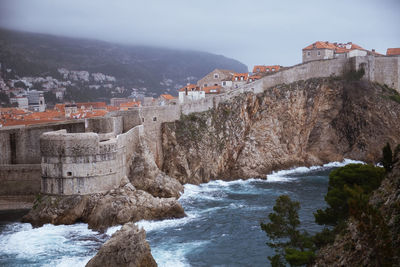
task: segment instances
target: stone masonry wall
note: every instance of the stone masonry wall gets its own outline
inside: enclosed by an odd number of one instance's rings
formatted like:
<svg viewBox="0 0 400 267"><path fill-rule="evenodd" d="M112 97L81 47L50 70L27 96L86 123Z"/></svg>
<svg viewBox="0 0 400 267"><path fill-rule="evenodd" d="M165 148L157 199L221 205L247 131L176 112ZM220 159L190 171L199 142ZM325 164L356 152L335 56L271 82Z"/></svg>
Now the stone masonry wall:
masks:
<svg viewBox="0 0 400 267"><path fill-rule="evenodd" d="M54 131L62 129L66 129L69 132L85 132L85 124L83 120L79 121L71 121L59 123L39 125L22 126L12 127L6 127L0 130L0 165L5 164L40 164L41 161L39 139L41 134L45 132Z"/></svg>
<svg viewBox="0 0 400 267"><path fill-rule="evenodd" d="M143 125L138 125L127 132L119 135L115 138L111 138L102 142L98 134L93 132L85 133L68 133L64 130L50 132L44 133L41 137L42 173L42 192L48 194L59 194L64 195L83 194L87 194L110 190L120 183L121 179L126 176L129 169L128 162L136 149L140 139L143 134Z"/></svg>
<svg viewBox="0 0 400 267"><path fill-rule="evenodd" d="M0 196L21 195L34 195L40 192L41 178L41 164L18 164L16 165L0 165Z"/></svg>
<svg viewBox="0 0 400 267"><path fill-rule="evenodd" d="M97 133L82 133L70 134L63 130L59 131L44 133L41 137L42 175L42 193L71 195L74 194L86 194L103 191L110 189L119 182L116 178L119 174L123 164L117 160L117 143L115 139L101 142Z"/></svg>

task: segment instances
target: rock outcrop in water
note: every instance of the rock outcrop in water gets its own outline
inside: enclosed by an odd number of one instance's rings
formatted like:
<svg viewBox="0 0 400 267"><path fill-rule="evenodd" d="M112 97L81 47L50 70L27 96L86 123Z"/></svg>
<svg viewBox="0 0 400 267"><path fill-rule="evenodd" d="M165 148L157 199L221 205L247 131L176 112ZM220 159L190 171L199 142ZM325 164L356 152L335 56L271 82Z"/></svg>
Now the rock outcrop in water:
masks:
<svg viewBox="0 0 400 267"><path fill-rule="evenodd" d="M62 224L72 224L78 222L86 222L91 229L103 230L110 226L143 220L158 220L170 218L181 218L185 216L184 210L178 201L174 198L157 198L142 190L136 190L132 183L127 183L118 188L107 192L88 195L58 196L45 195L35 201L34 206L28 214L23 219L24 222L28 222L35 226L42 226L43 224L50 223L57 225Z"/></svg>
<svg viewBox="0 0 400 267"><path fill-rule="evenodd" d="M107 267L153 267L158 266L151 254L150 246L146 240L146 234L143 229L139 230L137 226L132 223L127 223L120 230L113 234L111 238L102 246L97 254L87 263L86 267L94 267L98 266Z"/></svg>
<svg viewBox="0 0 400 267"><path fill-rule="evenodd" d="M389 97L394 93L386 87L364 81L348 81L331 78L320 78L272 87L259 94L247 93L237 96L229 102L219 104L217 108L209 111L182 116L181 120L164 124L162 129L164 162L163 171L183 183L200 183L215 179L231 180L239 178L264 177L269 171L301 165L314 165L334 161L341 161L344 157L376 163L381 153L381 148L387 143L400 143L400 104Z"/></svg>
<svg viewBox="0 0 400 267"><path fill-rule="evenodd" d="M399 161L388 177L384 179L379 189L375 191L369 202L377 212L362 215L361 220L353 217L347 222L346 230L340 235L336 236L335 242L320 250L317 256L314 266L400 266L400 163Z"/></svg>

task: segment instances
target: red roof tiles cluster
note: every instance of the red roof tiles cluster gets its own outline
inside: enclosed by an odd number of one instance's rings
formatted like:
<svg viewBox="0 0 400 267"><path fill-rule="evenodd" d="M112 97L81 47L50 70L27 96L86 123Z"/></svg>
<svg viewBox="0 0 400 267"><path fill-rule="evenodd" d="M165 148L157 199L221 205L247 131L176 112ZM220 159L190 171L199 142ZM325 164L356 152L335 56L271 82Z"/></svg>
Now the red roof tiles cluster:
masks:
<svg viewBox="0 0 400 267"><path fill-rule="evenodd" d="M165 99L168 100L172 100L177 99L175 97L169 94L161 94L160 96Z"/></svg>
<svg viewBox="0 0 400 267"><path fill-rule="evenodd" d="M279 65L266 66L262 65L255 65L253 69L253 73L264 73L276 71L279 71L280 67Z"/></svg>
<svg viewBox="0 0 400 267"><path fill-rule="evenodd" d="M222 89L222 87L220 86L207 86L209 87L205 87L204 86L203 91L205 91L205 94L217 94L221 93Z"/></svg>
<svg viewBox="0 0 400 267"><path fill-rule="evenodd" d="M189 84L184 87L178 90L180 91L183 92L181 91L186 91L187 88L187 91L200 91L200 87L196 86L198 85L193 84Z"/></svg>
<svg viewBox="0 0 400 267"><path fill-rule="evenodd" d="M386 54L386 55L390 56L395 55L400 55L400 48L388 48Z"/></svg>
<svg viewBox="0 0 400 267"><path fill-rule="evenodd" d="M54 122L65 120L64 114L56 110L48 110L44 112L33 112L22 109L14 108L10 108L8 109L0 109L0 125L4 126L27 125L43 123Z"/></svg>
<svg viewBox="0 0 400 267"><path fill-rule="evenodd" d="M140 101L130 101L132 102L121 103L120 106L120 110L127 110L134 107L140 107L141 104Z"/></svg>
<svg viewBox="0 0 400 267"><path fill-rule="evenodd" d="M326 42L318 41L302 49L304 50L323 49L327 49L334 50L336 54L346 53L352 50L361 50L366 51L372 53L379 54L374 51L369 51L365 49L358 45L351 42L345 43L331 43L327 41Z"/></svg>
<svg viewBox="0 0 400 267"><path fill-rule="evenodd" d="M247 81L249 74L247 73L235 73L232 78L232 81Z"/></svg>

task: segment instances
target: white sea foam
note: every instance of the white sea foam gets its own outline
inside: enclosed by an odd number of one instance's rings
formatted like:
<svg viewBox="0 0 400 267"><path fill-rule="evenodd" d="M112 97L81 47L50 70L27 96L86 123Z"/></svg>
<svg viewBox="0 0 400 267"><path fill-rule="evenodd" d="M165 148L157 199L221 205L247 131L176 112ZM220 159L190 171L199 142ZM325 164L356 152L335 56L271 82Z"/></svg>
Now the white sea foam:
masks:
<svg viewBox="0 0 400 267"><path fill-rule="evenodd" d="M38 260L42 265L49 264L48 266L72 266L67 262L74 262L73 266L84 266L90 258L85 252L88 250L88 246L96 246L99 241L93 240L92 237L99 233L88 229L87 224L63 225L56 226L48 224L38 228L34 228L29 224L14 223L7 226L0 237L1 254L13 255L16 259ZM84 257L77 256L80 254L86 255ZM56 257L61 260L54 261ZM65 255L60 259L59 255ZM84 239L85 236L90 238Z"/></svg>
<svg viewBox="0 0 400 267"><path fill-rule="evenodd" d="M136 223L138 226L143 228L148 232L157 230L161 230L167 228L172 228L177 227L181 225L183 225L199 217L197 216L199 215L188 213L186 217L178 219L168 219L160 221L156 221L142 220Z"/></svg>
<svg viewBox="0 0 400 267"><path fill-rule="evenodd" d="M313 171L321 170L329 168L340 167L353 163L356 163L365 164L364 162L355 160L347 159L345 159L341 162L332 162L325 164L321 166L317 166L305 167L306 166L296 167L291 169L278 171L267 175L267 182L288 182L298 179L295 177L290 177L291 174L305 173Z"/></svg>
<svg viewBox="0 0 400 267"><path fill-rule="evenodd" d="M44 267L55 267L53 266L60 267L69 267L73 266L76 267L80 267L80 266L84 267L94 255L93 256L83 257L77 257L65 256L60 259L58 259L47 264L43 264Z"/></svg>
<svg viewBox="0 0 400 267"><path fill-rule="evenodd" d="M118 226L113 226L108 228L106 232L106 235L110 236L110 237L116 232L122 228L122 225L116 225Z"/></svg>
<svg viewBox="0 0 400 267"><path fill-rule="evenodd" d="M170 266L179 267L186 267L190 265L185 256L186 254L196 250L198 248L207 245L210 241L196 241L194 242L177 243L173 244L169 243L164 243L160 246L152 248L152 254L157 263L159 267L172 267Z"/></svg>

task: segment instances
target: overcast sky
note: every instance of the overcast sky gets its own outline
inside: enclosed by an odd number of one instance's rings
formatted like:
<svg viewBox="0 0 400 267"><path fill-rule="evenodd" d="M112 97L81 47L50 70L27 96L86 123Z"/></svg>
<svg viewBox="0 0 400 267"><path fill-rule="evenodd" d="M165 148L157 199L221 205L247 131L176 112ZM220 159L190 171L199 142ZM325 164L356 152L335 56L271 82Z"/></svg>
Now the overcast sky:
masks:
<svg viewBox="0 0 400 267"><path fill-rule="evenodd" d="M375 48L379 53L386 53L387 47L400 47L400 0L337 0L333 1L313 0L249 0L245 1L227 0L148 0L144 1L130 0L0 0L0 27L29 31L77 37L91 38L122 43L142 44L205 51L224 55L238 60L251 67L256 64L272 65L277 64L286 66L301 63L301 49L317 40L336 42L352 41L367 49Z"/></svg>

